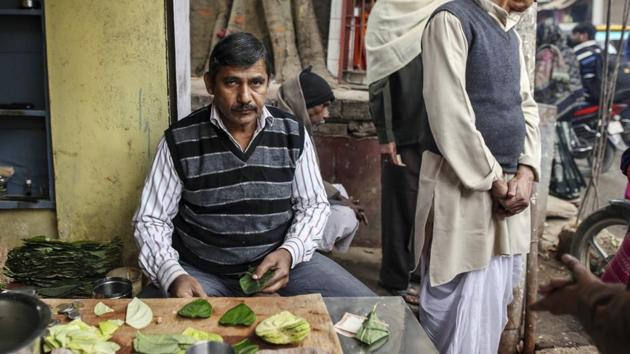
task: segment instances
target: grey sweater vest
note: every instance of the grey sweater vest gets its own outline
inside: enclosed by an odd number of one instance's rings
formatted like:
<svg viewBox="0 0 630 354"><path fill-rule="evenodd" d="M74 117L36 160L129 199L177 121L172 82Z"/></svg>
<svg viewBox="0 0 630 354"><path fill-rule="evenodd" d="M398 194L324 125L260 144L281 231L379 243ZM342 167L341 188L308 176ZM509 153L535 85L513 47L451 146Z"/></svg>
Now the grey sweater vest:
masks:
<svg viewBox="0 0 630 354"><path fill-rule="evenodd" d="M265 256L276 249L283 243L293 217L292 201L292 185L297 161L302 154L304 142L304 127L292 116L273 107L267 107L273 117L251 143L247 151L243 152L231 141L225 132L209 121L210 108L206 107L177 122L164 133L177 172L183 184L183 188L178 213L174 219L173 247L178 251L183 260L207 272L218 274L237 274L260 262Z"/></svg>
<svg viewBox="0 0 630 354"><path fill-rule="evenodd" d="M434 12L433 16L442 11L447 11L460 19L468 44L468 55L466 73L466 90L475 114L477 128L482 135L486 144L505 172L512 173L516 172L520 155L523 151L526 130L524 116L521 105L522 101L520 93L520 64L519 41L514 29L505 32L488 13L481 8L472 0L456 0L443 5ZM424 136L427 140L422 145L435 153L439 153L432 136L428 134ZM448 117L439 117L439 119L448 119ZM426 122L423 127L429 127Z"/></svg>

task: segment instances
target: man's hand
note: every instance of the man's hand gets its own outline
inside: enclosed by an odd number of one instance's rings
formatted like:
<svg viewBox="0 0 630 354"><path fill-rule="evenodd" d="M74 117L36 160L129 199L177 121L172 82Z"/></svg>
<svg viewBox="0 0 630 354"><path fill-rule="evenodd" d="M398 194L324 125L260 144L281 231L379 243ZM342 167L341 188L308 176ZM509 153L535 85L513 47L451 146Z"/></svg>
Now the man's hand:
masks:
<svg viewBox="0 0 630 354"><path fill-rule="evenodd" d="M341 200L341 204L350 208L353 210L357 219L358 220L366 225L369 225L368 221L364 208L360 205L359 200L355 199L351 198L353 197L347 198L341 196L340 199Z"/></svg>
<svg viewBox="0 0 630 354"><path fill-rule="evenodd" d="M532 193L533 183L535 178L533 170L529 167L524 165L520 165L516 174L508 183L508 188L507 199L502 204L507 211L512 215L518 214L526 209L529 205Z"/></svg>
<svg viewBox="0 0 630 354"><path fill-rule="evenodd" d="M566 314L576 315L578 307L579 295L594 284L600 281L592 274L575 258L567 254L562 256L562 260L573 274L574 280L568 279L552 279L549 284L539 287L539 293L545 297L530 306L530 309L537 311L548 311L555 315Z"/></svg>
<svg viewBox="0 0 630 354"><path fill-rule="evenodd" d="M397 165L402 166L399 162L397 157L397 153L396 144L392 142L393 143L381 144L380 145L380 152L381 156L384 160L389 162L395 165Z"/></svg>
<svg viewBox="0 0 630 354"><path fill-rule="evenodd" d="M292 257L288 251L284 249L279 249L267 255L262 262L257 268L252 278L255 279L260 279L270 269L275 270L273 277L267 282L266 287L261 291L264 293L274 293L286 286L289 280L289 272L292 262Z"/></svg>
<svg viewBox="0 0 630 354"><path fill-rule="evenodd" d="M493 201L493 212L498 215L503 216L510 216L509 212L504 208L503 204L507 198L508 188L508 184L504 180L501 179L494 181L492 186L491 193Z"/></svg>
<svg viewBox="0 0 630 354"><path fill-rule="evenodd" d="M195 278L189 275L185 274L177 277L171 284L169 288L169 292L172 296L180 298L201 297L205 297L207 296L203 288Z"/></svg>

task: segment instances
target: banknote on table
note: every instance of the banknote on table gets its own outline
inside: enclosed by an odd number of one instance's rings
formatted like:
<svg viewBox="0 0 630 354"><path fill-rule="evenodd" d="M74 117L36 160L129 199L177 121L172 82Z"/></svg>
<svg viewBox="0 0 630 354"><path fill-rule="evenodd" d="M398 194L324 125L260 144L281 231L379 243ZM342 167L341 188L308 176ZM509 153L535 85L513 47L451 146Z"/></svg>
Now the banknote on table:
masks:
<svg viewBox="0 0 630 354"><path fill-rule="evenodd" d="M356 334L367 317L362 316L346 312L340 320L334 326L336 332L342 335L353 338L357 335Z"/></svg>

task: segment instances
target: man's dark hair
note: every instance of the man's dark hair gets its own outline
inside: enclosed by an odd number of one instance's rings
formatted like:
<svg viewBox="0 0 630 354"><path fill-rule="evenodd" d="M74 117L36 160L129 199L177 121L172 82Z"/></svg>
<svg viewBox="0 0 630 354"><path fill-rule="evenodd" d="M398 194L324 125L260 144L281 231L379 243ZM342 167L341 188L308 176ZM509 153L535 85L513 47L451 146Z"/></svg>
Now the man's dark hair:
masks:
<svg viewBox="0 0 630 354"><path fill-rule="evenodd" d="M592 24L587 22L584 22L577 25L572 29L572 33L586 33L589 40L591 40L595 39L596 32L596 28Z"/></svg>
<svg viewBox="0 0 630 354"><path fill-rule="evenodd" d="M213 81L221 67L226 66L231 66L247 68L253 65L261 59L264 60L267 74L270 78L273 71L269 53L264 44L250 33L244 32L238 32L229 35L220 40L210 54L209 63L209 75Z"/></svg>

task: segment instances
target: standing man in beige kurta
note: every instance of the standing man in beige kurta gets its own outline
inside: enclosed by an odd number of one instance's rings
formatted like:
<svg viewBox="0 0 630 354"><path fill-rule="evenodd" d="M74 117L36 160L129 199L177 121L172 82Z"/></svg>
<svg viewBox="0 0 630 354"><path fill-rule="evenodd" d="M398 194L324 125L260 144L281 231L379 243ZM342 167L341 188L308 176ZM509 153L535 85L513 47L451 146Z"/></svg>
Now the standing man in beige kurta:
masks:
<svg viewBox="0 0 630 354"><path fill-rule="evenodd" d="M420 176L415 248L423 273L419 310L421 323L441 353L496 353L502 331L507 321L507 306L512 300L512 289L521 274L522 256L529 251L530 229L529 201L533 184L538 175L540 150L537 107L531 93L519 37L514 28L523 12L531 5L531 0L454 0L437 9L428 23L422 38L422 51L424 71L423 94L427 110L424 127L432 132L422 144L427 150L423 152Z"/></svg>

